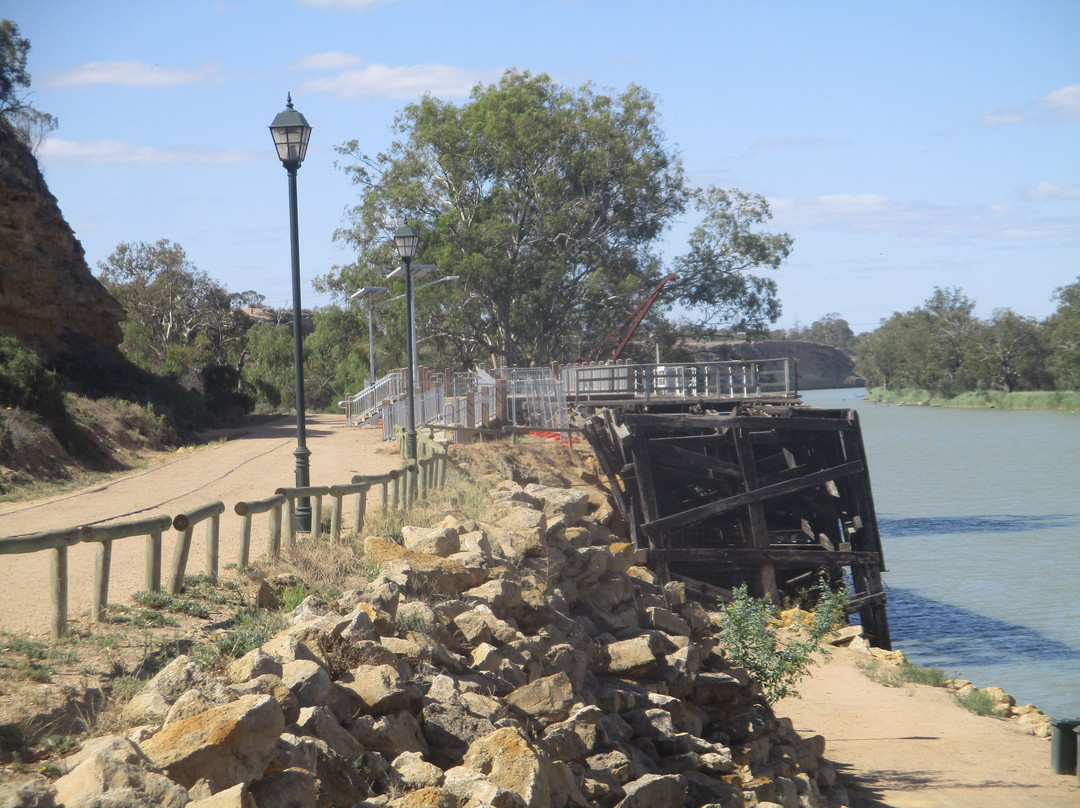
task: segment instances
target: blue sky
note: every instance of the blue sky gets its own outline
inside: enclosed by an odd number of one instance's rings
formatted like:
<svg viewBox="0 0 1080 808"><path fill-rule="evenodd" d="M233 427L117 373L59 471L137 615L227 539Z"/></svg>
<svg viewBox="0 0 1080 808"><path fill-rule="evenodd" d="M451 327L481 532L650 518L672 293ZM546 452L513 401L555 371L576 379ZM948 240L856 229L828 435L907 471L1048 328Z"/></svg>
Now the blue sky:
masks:
<svg viewBox="0 0 1080 808"><path fill-rule="evenodd" d="M86 251L92 270L122 242L168 239L182 244L192 262L235 292L253 288L279 307L291 304L286 173L276 158L267 128L291 90L295 105L314 127L308 157L298 173L304 307L330 302L310 288L309 279L352 257L331 238L357 194L335 162L334 147L354 137L369 154L388 145L395 112L425 93L462 103L476 82L493 82L510 66L549 74L565 85L622 89L635 82L658 96L662 124L694 184L733 187L766 196L775 214L770 229L794 236L794 254L777 274L785 328L839 312L858 332L874 328L882 317L920 305L936 286L962 288L985 318L1000 306L1041 318L1053 311L1052 291L1080 277L1080 2L1070 0L853 2L557 0L189 0L185 1L5 0L0 10L31 41L32 104L59 117L60 126L38 153L49 185ZM668 233L663 250L668 259L680 253L695 222L690 212Z"/></svg>

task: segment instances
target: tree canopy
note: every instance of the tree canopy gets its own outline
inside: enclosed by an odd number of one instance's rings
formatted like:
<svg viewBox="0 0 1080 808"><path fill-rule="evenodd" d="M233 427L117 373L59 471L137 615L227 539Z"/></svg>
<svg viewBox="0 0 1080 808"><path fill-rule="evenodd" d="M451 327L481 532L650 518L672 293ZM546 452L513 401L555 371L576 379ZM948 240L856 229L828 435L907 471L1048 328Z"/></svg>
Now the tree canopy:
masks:
<svg viewBox="0 0 1080 808"><path fill-rule="evenodd" d="M27 59L30 48L30 40L19 36L18 26L8 18L0 21L0 117L8 121L22 140L35 152L47 134L57 128L58 122L54 116L36 109L28 103L31 80L27 67Z"/></svg>
<svg viewBox="0 0 1080 808"><path fill-rule="evenodd" d="M479 362L523 365L572 360L586 351L626 316L669 269L664 268L657 245L668 227L693 202L703 219L691 238L690 251L673 262L681 277L653 316L661 319L664 307L679 302L699 327L735 326L744 330L762 330L780 314L774 282L750 274L752 270L777 268L790 251L791 237L754 232L771 217L765 199L733 190L689 188L680 162L660 126L655 97L636 85L616 94L605 94L588 85L573 90L559 85L547 76L510 70L496 84L476 86L469 101L459 106L430 96L406 107L394 121L395 142L376 158L365 155L355 140L339 147L344 169L359 189L360 198L337 237L358 251L356 262L319 278L316 286L333 291L340 302L362 285L384 285L387 272L398 263L390 234L404 219L421 233L417 263L431 263L461 279L417 298L418 327L427 361L473 366Z"/></svg>

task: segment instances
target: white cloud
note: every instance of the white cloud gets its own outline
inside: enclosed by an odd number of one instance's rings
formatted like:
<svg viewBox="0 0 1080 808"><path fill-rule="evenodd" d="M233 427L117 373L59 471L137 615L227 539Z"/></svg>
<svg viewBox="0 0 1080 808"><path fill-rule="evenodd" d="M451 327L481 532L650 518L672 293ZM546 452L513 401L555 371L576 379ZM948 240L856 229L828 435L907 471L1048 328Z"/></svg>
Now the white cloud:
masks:
<svg viewBox="0 0 1080 808"><path fill-rule="evenodd" d="M1080 85L1069 85L1053 92L1036 102L1037 107L1048 110L1049 115L1057 121L1067 121L1080 120Z"/></svg>
<svg viewBox="0 0 1080 808"><path fill-rule="evenodd" d="M307 56L291 64L290 68L301 70L341 70L362 65L363 61L360 57L339 52L325 52Z"/></svg>
<svg viewBox="0 0 1080 808"><path fill-rule="evenodd" d="M1027 210L993 206L971 205L939 205L917 202L901 202L874 194L826 195L816 197L769 199L775 225L781 228L805 228L860 233L888 233L893 235L938 238L1010 240L1051 239L1074 239L1080 237L1080 218L1039 216Z"/></svg>
<svg viewBox="0 0 1080 808"><path fill-rule="evenodd" d="M1011 125L1031 123L1054 124L1080 120L1080 85L1067 85L1021 107L1005 108L991 111L983 115L982 122L989 125Z"/></svg>
<svg viewBox="0 0 1080 808"><path fill-rule="evenodd" d="M190 69L164 67L137 61L91 62L75 68L46 75L43 83L52 87L79 87L95 85L147 86L154 87L172 86L219 81L224 78L224 62L214 62Z"/></svg>
<svg viewBox="0 0 1080 808"><path fill-rule="evenodd" d="M1076 199L1080 198L1080 186L1060 186L1050 182L1042 181L1027 190L1027 196L1031 198L1045 198Z"/></svg>
<svg viewBox="0 0 1080 808"><path fill-rule="evenodd" d="M396 99L419 97L427 93L441 97L463 97L468 95L473 87L479 82L496 78L498 73L466 70L452 66L436 64L394 67L376 64L367 64L357 69L347 70L334 76L314 78L303 83L297 90L298 94L306 92L327 92L342 100L355 100L366 97L379 96Z"/></svg>
<svg viewBox="0 0 1080 808"><path fill-rule="evenodd" d="M37 155L45 163L73 162L90 163L155 165L174 164L221 165L248 161L256 158L252 153L237 149L229 150L210 150L191 145L162 148L138 146L122 141L99 140L87 141L76 141L48 138L42 144Z"/></svg>

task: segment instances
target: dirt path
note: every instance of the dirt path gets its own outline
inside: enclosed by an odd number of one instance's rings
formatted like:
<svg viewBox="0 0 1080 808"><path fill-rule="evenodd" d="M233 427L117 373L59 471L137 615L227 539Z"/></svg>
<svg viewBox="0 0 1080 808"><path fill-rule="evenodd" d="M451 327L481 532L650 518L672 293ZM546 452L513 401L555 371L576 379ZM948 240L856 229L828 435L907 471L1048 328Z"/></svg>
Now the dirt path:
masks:
<svg viewBox="0 0 1080 808"><path fill-rule="evenodd" d="M826 756L857 785L850 790L856 808L1016 808L1078 808L1080 800L1076 777L1052 774L1049 741L1020 733L1015 722L973 715L956 704L951 690L915 685L892 688L872 682L855 665L867 655L848 649L836 649L828 664L815 668L813 677L800 683L801 698L783 700L776 706L776 714L790 716L799 734L822 734L827 740Z"/></svg>
<svg viewBox="0 0 1080 808"><path fill-rule="evenodd" d="M236 502L267 498L278 488L295 485L295 420L283 418L260 426L214 433L226 441L180 451L160 463L88 489L42 500L0 504L0 536L10 536L119 518L163 514L174 515L219 499L227 506L221 518L219 559L221 565L237 561L241 520L232 510ZM354 474L379 474L401 465L382 440L381 427L348 428L343 415L310 415L307 427L307 444L311 451L311 483L316 486L349 483ZM48 634L50 552L30 554L0 556L0 627L11 630L28 630L35 635ZM114 542L109 597L111 602L126 602L131 594L144 588L144 542L139 538ZM90 610L95 547L82 543L69 549L69 619L73 622L85 620ZM251 558L265 554L267 537L266 518L253 519ZM195 530L188 568L190 574L203 571L203 529ZM163 537L163 581L171 561L177 532L170 530Z"/></svg>

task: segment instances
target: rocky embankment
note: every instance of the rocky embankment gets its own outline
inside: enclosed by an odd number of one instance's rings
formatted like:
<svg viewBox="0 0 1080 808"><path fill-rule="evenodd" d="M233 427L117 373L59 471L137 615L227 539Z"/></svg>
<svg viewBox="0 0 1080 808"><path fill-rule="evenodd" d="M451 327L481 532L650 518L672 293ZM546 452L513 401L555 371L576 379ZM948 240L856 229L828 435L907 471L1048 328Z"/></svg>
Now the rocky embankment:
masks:
<svg viewBox="0 0 1080 808"><path fill-rule="evenodd" d="M602 491L584 484L567 490L503 482L495 488L479 523L449 516L436 528L405 528L402 543L371 535L363 546L377 578L327 604L309 597L290 615L292 626L230 666L225 676L210 676L183 655L170 663L127 705L128 733L94 740L65 761L66 773L50 785L41 780L0 794L0 804L87 806L189 806L193 808L320 806L479 808L681 808L685 806L822 806L847 804L820 736L800 738L788 720L776 717L745 670L729 667L714 637L715 616L689 599L679 583L661 584L633 548L610 533L614 515ZM267 581L260 594L265 603L273 600L275 581Z"/></svg>

